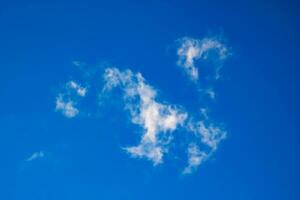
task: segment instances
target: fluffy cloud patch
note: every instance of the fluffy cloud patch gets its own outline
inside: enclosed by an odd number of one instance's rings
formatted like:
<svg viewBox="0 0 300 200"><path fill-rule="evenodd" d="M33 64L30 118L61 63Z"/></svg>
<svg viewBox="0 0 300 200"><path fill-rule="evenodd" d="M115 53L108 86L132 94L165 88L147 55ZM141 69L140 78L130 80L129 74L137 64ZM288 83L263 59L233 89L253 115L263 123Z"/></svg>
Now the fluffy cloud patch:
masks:
<svg viewBox="0 0 300 200"><path fill-rule="evenodd" d="M147 83L140 73L135 74L129 70L121 71L116 68L109 68L105 70L104 78L105 82L104 91L109 91L115 87L119 87L122 89L125 102L125 107L130 113L132 122L142 127L144 131L139 144L136 146L124 148L134 157L144 157L152 161L156 165L162 163L164 154L167 150L167 145L170 141L170 137L168 133L175 131L178 127L183 125L187 117L187 113L180 108L176 106L168 104L157 102L157 93L155 89Z"/></svg>
<svg viewBox="0 0 300 200"><path fill-rule="evenodd" d="M78 95L82 97L84 97L86 95L87 89L87 88L80 86L77 82L73 81L71 81L67 83L67 86L71 89L75 90Z"/></svg>
<svg viewBox="0 0 300 200"><path fill-rule="evenodd" d="M199 74L198 69L195 65L196 61L201 59L206 60L211 52L215 52L218 56L219 61L220 60L224 60L229 54L228 48L220 41L218 39L214 38L195 39L193 38L185 37L179 40L179 49L178 47L177 52L178 58L177 65L181 67L185 70L186 73L192 81L197 81L199 78Z"/></svg>
<svg viewBox="0 0 300 200"><path fill-rule="evenodd" d="M71 100L66 100L64 99L62 94L59 94L57 98L56 99L56 111L60 111L62 114L68 118L72 118L76 116L79 112L79 110L75 107L75 103Z"/></svg>
<svg viewBox="0 0 300 200"><path fill-rule="evenodd" d="M61 112L65 117L69 118L73 118L79 114L79 109L76 107L78 100L79 97L85 97L85 96L87 92L87 88L81 86L81 85L74 81L70 81L66 83L66 85L65 90L61 93L58 94L56 98L56 103L55 110Z"/></svg>

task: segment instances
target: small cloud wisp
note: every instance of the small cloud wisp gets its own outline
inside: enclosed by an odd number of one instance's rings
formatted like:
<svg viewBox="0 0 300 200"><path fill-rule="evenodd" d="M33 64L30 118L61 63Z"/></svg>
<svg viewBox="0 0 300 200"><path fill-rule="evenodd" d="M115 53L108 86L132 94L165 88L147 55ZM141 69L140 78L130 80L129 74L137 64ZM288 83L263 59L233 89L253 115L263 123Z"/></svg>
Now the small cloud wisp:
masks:
<svg viewBox="0 0 300 200"><path fill-rule="evenodd" d="M230 54L228 48L221 41L216 38L211 38L207 37L202 39L196 39L188 37L184 37L184 38L178 40L179 48L178 46L177 53L178 58L177 65L180 67L184 69L190 80L197 82L199 78L199 74L198 67L196 67L195 63L196 61L201 59L203 60L207 60L209 56L209 53L214 52L218 55L217 59L219 60L223 60L227 58Z"/></svg>

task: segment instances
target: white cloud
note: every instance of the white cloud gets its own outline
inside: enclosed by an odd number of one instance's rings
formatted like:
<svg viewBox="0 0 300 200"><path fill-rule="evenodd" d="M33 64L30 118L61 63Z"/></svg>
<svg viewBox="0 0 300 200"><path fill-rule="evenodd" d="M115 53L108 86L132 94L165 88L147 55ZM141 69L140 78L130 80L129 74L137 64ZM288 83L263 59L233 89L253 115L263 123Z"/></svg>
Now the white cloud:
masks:
<svg viewBox="0 0 300 200"><path fill-rule="evenodd" d="M204 161L208 158L208 154L204 152L199 150L199 148L195 143L191 143L188 148L188 165L184 168L183 173L184 174L189 174L195 171L201 164Z"/></svg>
<svg viewBox="0 0 300 200"><path fill-rule="evenodd" d="M67 83L67 86L70 88L75 90L77 94L78 95L82 97L84 97L86 95L87 89L87 88L80 86L77 82L73 81L71 81Z"/></svg>
<svg viewBox="0 0 300 200"><path fill-rule="evenodd" d="M77 60L76 60L72 62L73 65L77 67L82 67L86 65L85 63Z"/></svg>
<svg viewBox="0 0 300 200"><path fill-rule="evenodd" d="M208 121L210 120L206 119L193 123L195 122L190 122L188 126L189 130L193 132L198 136L201 138L201 142L211 148L212 151L215 151L217 148L219 143L226 138L227 133L221 128L217 126L210 122Z"/></svg>
<svg viewBox="0 0 300 200"><path fill-rule="evenodd" d="M152 161L153 165L157 165L162 163L165 155L169 150L170 143L174 142L172 133L182 127L186 130L189 140L181 141L186 144L190 143L187 150L188 156L188 163L182 173L189 174L193 172L216 151L220 142L226 138L226 131L213 123L210 119L208 113L208 108L201 108L201 118L194 121L193 116L187 113L182 107L163 102L158 100L157 90L147 83L142 74L133 72L129 69L125 70L120 70L117 68L106 68L104 74L104 85L102 89L102 96L116 88L121 91L121 95L124 102L124 108L128 111L132 123L140 126L143 130L141 134L140 140L137 145L125 147L124 150L133 157L140 158L145 158ZM223 60L227 58L230 53L227 47L216 37L210 38L197 39L186 37L178 40L179 46L177 50L178 59L177 65L183 69L191 80L195 82L197 87L198 92L209 96L210 98L215 99L216 94L211 81L216 81L220 76L220 69L222 68ZM86 96L88 88L83 86L74 80L70 80L56 98L56 111L61 112L65 117L72 118L79 114L79 100ZM212 69L207 68L202 72L200 67L196 66L199 60L203 61L208 60L213 64ZM74 60L73 64L81 69L85 64ZM34 159L44 154L33 154L29 160ZM199 82L199 72L203 81ZM208 73L208 77L203 77Z"/></svg>
<svg viewBox="0 0 300 200"><path fill-rule="evenodd" d="M60 111L62 114L68 118L73 118L79 114L79 110L76 106L78 103L79 99L85 97L87 92L87 88L82 86L78 83L76 81L72 80L72 81L67 82L64 88L64 91L58 94L56 98L56 104L55 109L56 111Z"/></svg>
<svg viewBox="0 0 300 200"><path fill-rule="evenodd" d="M208 109L203 107L200 111L202 116L202 120L196 121L190 120L186 125L188 131L192 132L197 136L195 137L199 137L204 150L200 151L198 147L195 143L191 143L188 149L188 166L184 169L183 173L186 174L192 173L196 168L200 166L203 162L204 161L214 154L214 153L217 149L220 142L226 138L227 132L220 127L211 122L208 115Z"/></svg>
<svg viewBox="0 0 300 200"><path fill-rule="evenodd" d="M64 100L62 93L61 95L60 93L56 99L56 111L60 111L63 115L69 118L72 118L76 116L79 112L79 111L75 106L73 101L69 100Z"/></svg>
<svg viewBox="0 0 300 200"><path fill-rule="evenodd" d="M133 157L137 157L140 158L144 157L152 161L154 165L157 165L162 163L163 159L163 155L166 151L167 150L163 147L152 142L147 142L141 141L141 143L137 146L129 147L125 148L126 151L130 153Z"/></svg>
<svg viewBox="0 0 300 200"><path fill-rule="evenodd" d="M214 90L210 88L206 90L207 95L212 99L214 100L216 98L216 94Z"/></svg>
<svg viewBox="0 0 300 200"><path fill-rule="evenodd" d="M204 108L200 109L201 114L203 119L195 122L191 119L187 120L188 114L182 108L157 101L157 92L152 86L148 84L140 73L136 73L136 74L129 70L120 71L118 68L106 68L104 75L105 84L103 88L103 92L108 92L115 88L121 88L123 98L125 103L125 107L130 113L132 123L136 124L142 127L144 131L141 138L140 143L136 146L123 148L134 157L145 158L152 161L154 165L162 163L164 154L168 152L168 144L171 142L170 133L174 131L181 126L187 127L187 131L193 132L200 140L201 144L207 146L204 151L200 151L197 145L193 142L189 145L188 152L188 165L184 170L184 174L191 173L216 150L218 145L226 136L226 132L211 122L208 115L208 109Z"/></svg>
<svg viewBox="0 0 300 200"><path fill-rule="evenodd" d="M195 39L187 37L185 37L179 40L179 47L177 50L177 54L179 58L178 57L177 65L183 68L189 77L192 81L197 81L199 78L199 74L198 69L195 65L195 61L200 59L204 60L208 58L209 54L209 53L213 51L217 53L219 61L220 60L224 60L229 54L228 48L222 43L218 39L214 38Z"/></svg>
<svg viewBox="0 0 300 200"><path fill-rule="evenodd" d="M175 106L161 103L156 100L157 96L156 90L148 84L146 82L140 73L134 74L129 70L121 71L116 68L109 68L105 70L104 78L105 82L104 91L109 91L115 87L119 87L123 90L125 103L125 107L130 113L132 122L140 126L145 130L140 141L139 145L125 148L133 157L144 157L152 161L156 165L162 162L164 153L167 151L166 145L168 144L170 137L165 133L170 133L174 131L183 124L187 117L187 113Z"/></svg>
<svg viewBox="0 0 300 200"><path fill-rule="evenodd" d="M201 121L199 122L198 123L198 132L201 136L201 142L205 144L212 148L213 152L214 151L216 150L218 145L220 142L221 141L226 138L226 134L228 134L220 128L210 123L207 125L206 126L205 121Z"/></svg>
<svg viewBox="0 0 300 200"><path fill-rule="evenodd" d="M34 152L31 156L26 159L26 161L29 161L27 162L42 158L46 155L45 154L43 151L37 151L39 152Z"/></svg>

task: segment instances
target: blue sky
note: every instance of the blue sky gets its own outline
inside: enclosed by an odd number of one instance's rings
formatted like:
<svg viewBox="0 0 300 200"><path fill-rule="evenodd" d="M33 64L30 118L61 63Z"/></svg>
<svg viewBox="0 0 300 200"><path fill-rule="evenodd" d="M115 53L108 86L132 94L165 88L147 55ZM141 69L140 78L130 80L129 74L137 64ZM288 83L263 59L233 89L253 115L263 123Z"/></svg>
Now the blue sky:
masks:
<svg viewBox="0 0 300 200"><path fill-rule="evenodd" d="M300 44L299 33L299 4L295 1L275 1L266 3L250 1L108 1L0 1L0 156L0 199L7 200L26 199L30 200L129 199L273 199L299 199L300 162L299 157L299 131L300 91L298 48Z"/></svg>

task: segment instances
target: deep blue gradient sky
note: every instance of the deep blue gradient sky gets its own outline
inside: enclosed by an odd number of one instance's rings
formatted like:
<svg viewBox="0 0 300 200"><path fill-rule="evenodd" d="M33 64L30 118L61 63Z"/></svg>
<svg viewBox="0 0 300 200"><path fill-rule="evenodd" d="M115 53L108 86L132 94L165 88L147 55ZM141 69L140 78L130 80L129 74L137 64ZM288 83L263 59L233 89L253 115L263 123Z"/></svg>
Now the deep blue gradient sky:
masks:
<svg viewBox="0 0 300 200"><path fill-rule="evenodd" d="M300 104L299 58L300 30L299 3L291 1L254 2L240 1L85 1L0 1L0 200L40 200L159 199L192 199L259 200L300 199L300 149L299 122ZM136 140L137 131L122 112L115 106L97 107L96 97L86 101L87 110L95 114L68 119L55 111L55 97L65 82L72 79L80 81L92 80L94 93L97 93L98 78L85 75L86 70L79 70L71 63L78 60L87 64L90 74L104 66L111 65L142 72L145 78L160 91L169 102L184 105L187 109L196 111L200 105L190 83L186 80L176 65L175 40L185 36L200 38L214 34L223 36L232 50L232 55L224 64L222 80L216 84L217 97L213 110L215 120L225 123L228 135L212 158L200 166L197 172L187 176L181 174L181 163L167 160L164 164L155 167L147 160L131 158L120 148ZM33 153L43 151L45 156L30 162L26 161Z"/></svg>

